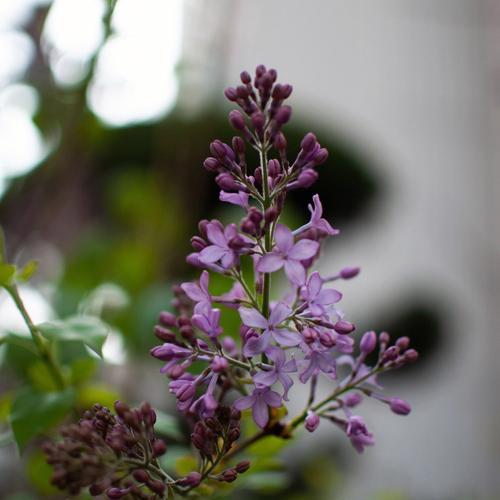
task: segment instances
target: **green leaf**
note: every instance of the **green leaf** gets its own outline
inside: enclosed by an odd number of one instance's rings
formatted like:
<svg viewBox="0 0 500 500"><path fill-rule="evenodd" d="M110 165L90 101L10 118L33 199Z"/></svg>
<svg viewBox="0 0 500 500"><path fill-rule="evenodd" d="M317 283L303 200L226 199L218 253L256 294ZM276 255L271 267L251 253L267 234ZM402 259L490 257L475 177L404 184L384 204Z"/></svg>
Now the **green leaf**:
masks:
<svg viewBox="0 0 500 500"><path fill-rule="evenodd" d="M0 264L0 284L1 286L5 286L11 284L12 280L16 272L16 266L2 262Z"/></svg>
<svg viewBox="0 0 500 500"><path fill-rule="evenodd" d="M179 441L182 440L183 436L179 423L178 419L159 410L155 410L157 417L155 425L155 433L161 435L165 436L170 437Z"/></svg>
<svg viewBox="0 0 500 500"><path fill-rule="evenodd" d="M85 358L80 358L75 360L71 365L71 384L76 386L80 385L90 379L95 372L97 367L97 363L95 359L89 357Z"/></svg>
<svg viewBox="0 0 500 500"><path fill-rule="evenodd" d="M41 497L49 498L58 492L58 491L50 482L53 473L52 468L47 462L44 453L39 450L35 450L30 456L26 465L26 471L29 479Z"/></svg>
<svg viewBox="0 0 500 500"><path fill-rule="evenodd" d="M36 392L31 388L24 388L17 393L12 405L10 420L11 427L17 444L20 450L23 450L30 440L36 436L46 431L62 420L74 404L75 398L75 394L73 389L67 389L61 392L43 393Z"/></svg>
<svg viewBox="0 0 500 500"><path fill-rule="evenodd" d="M78 393L77 400L78 406L86 408L91 407L94 403L98 402L104 406L112 408L115 401L121 399L120 394L105 384L100 383L98 384L94 384L82 387Z"/></svg>
<svg viewBox="0 0 500 500"><path fill-rule="evenodd" d="M246 488L264 493L270 493L277 492L286 488L290 481L290 479L285 473L279 472L260 472L255 474L245 474L240 480L240 486Z"/></svg>
<svg viewBox="0 0 500 500"><path fill-rule="evenodd" d="M102 347L105 341L110 328L109 326L97 317L89 316L74 316L64 320L44 323L37 326L44 336L51 340L81 341L101 357L102 355Z"/></svg>
<svg viewBox="0 0 500 500"><path fill-rule="evenodd" d="M4 232L2 227L0 225L0 263L1 263L5 262L6 256L6 252L5 237Z"/></svg>
<svg viewBox="0 0 500 500"><path fill-rule="evenodd" d="M38 268L38 262L34 260L29 260L22 269L17 272L16 278L20 281L21 281L25 282L29 280L37 270Z"/></svg>
<svg viewBox="0 0 500 500"><path fill-rule="evenodd" d="M30 334L26 334L13 332L9 332L0 338L0 344L8 344L17 346L29 351L34 354L38 355L38 351Z"/></svg>
<svg viewBox="0 0 500 500"><path fill-rule="evenodd" d="M198 471L198 464L196 458L192 455L188 455L178 458L176 461L175 467L176 471L179 476L184 476L193 471Z"/></svg>

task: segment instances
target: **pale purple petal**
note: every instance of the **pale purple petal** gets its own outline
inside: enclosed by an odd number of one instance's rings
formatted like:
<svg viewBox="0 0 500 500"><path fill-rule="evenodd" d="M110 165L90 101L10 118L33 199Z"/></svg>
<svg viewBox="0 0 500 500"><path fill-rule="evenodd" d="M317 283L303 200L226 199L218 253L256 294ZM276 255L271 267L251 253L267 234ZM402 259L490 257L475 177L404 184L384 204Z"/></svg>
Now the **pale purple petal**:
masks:
<svg viewBox="0 0 500 500"><path fill-rule="evenodd" d="M203 271L200 277L199 281L200 285L200 289L209 296L210 295L208 290L209 278L209 274L207 271Z"/></svg>
<svg viewBox="0 0 500 500"><path fill-rule="evenodd" d="M226 253L226 249L216 245L211 245L206 247L200 252L199 256L199 260L204 263L212 263L217 261Z"/></svg>
<svg viewBox="0 0 500 500"><path fill-rule="evenodd" d="M317 241L306 239L304 239L297 242L290 250L287 255L290 259L299 260L303 260L308 259L314 256L317 252L319 248L319 244Z"/></svg>
<svg viewBox="0 0 500 500"><path fill-rule="evenodd" d="M206 229L208 238L210 242L218 246L225 247L227 246L227 242L222 229L219 224L215 223L208 223Z"/></svg>
<svg viewBox="0 0 500 500"><path fill-rule="evenodd" d="M301 341L301 336L296 332L291 331L286 329L276 329L271 332L276 342L284 346L294 346L298 345Z"/></svg>
<svg viewBox="0 0 500 500"><path fill-rule="evenodd" d="M277 408L281 406L282 404L282 398L277 392L270 390L268 390L262 394L262 398L265 402L269 406Z"/></svg>
<svg viewBox="0 0 500 500"><path fill-rule="evenodd" d="M264 272L268 273L276 271L282 267L284 263L283 257L277 254L270 253L265 255L261 258L257 264L256 269L259 272Z"/></svg>
<svg viewBox="0 0 500 500"><path fill-rule="evenodd" d="M207 333L211 330L210 325L206 317L201 315L202 314L194 314L191 319L193 325L201 330L206 333Z"/></svg>
<svg viewBox="0 0 500 500"><path fill-rule="evenodd" d="M245 357L252 357L260 354L265 351L269 343L269 334L270 333L266 332L258 337L252 337L247 340L243 348L243 353Z"/></svg>
<svg viewBox="0 0 500 500"><path fill-rule="evenodd" d="M228 269L232 267L235 263L236 259L234 252L231 250L226 250L221 259L221 264L223 268Z"/></svg>
<svg viewBox="0 0 500 500"><path fill-rule="evenodd" d="M282 365L281 372L292 373L297 371L297 365L296 360L292 358Z"/></svg>
<svg viewBox="0 0 500 500"><path fill-rule="evenodd" d="M249 408L253 405L256 398L253 394L252 395L243 397L235 401L233 405L237 410L244 410Z"/></svg>
<svg viewBox="0 0 500 500"><path fill-rule="evenodd" d="M341 300L342 294L336 290L332 289L325 289L320 292L316 298L315 302L322 305L328 305L333 304Z"/></svg>
<svg viewBox="0 0 500 500"><path fill-rule="evenodd" d="M304 268L300 262L295 260L286 260L284 268L285 269L285 273L290 281L296 285L302 285L306 278L306 273Z"/></svg>
<svg viewBox="0 0 500 500"><path fill-rule="evenodd" d="M268 422L269 418L268 408L265 402L262 397L257 396L255 401L252 407L253 411L252 415L255 422L259 427L264 428Z"/></svg>
<svg viewBox="0 0 500 500"><path fill-rule="evenodd" d="M264 386L269 387L273 385L278 379L278 374L273 370L269 371L261 371L256 374L253 378L256 385Z"/></svg>
<svg viewBox="0 0 500 500"><path fill-rule="evenodd" d="M293 381L290 376L282 373L279 376L279 380L283 386L284 390L283 399L287 401L288 401L288 392L293 385Z"/></svg>
<svg viewBox="0 0 500 500"><path fill-rule="evenodd" d="M268 326L268 322L255 308L250 308L240 307L238 310L243 323L247 326L255 328L266 329Z"/></svg>
<svg viewBox="0 0 500 500"><path fill-rule="evenodd" d="M249 194L243 192L233 193L226 192L221 190L219 197L220 201L226 202L246 208L248 207Z"/></svg>
<svg viewBox="0 0 500 500"><path fill-rule="evenodd" d="M199 285L195 283L188 282L181 284L182 291L183 290L189 298L196 302L207 301L207 296L201 289Z"/></svg>
<svg viewBox="0 0 500 500"><path fill-rule="evenodd" d="M284 364L286 357L285 353L283 350L276 346L269 346L266 352L267 357L272 360L275 364L277 366L281 366Z"/></svg>
<svg viewBox="0 0 500 500"><path fill-rule="evenodd" d="M278 325L284 320L291 315L291 309L286 305L280 302L274 307L271 313L269 319L269 325Z"/></svg>
<svg viewBox="0 0 500 500"><path fill-rule="evenodd" d="M310 277L307 286L309 298L309 300L313 300L319 293L323 284L323 280L318 272L314 272Z"/></svg>
<svg viewBox="0 0 500 500"><path fill-rule="evenodd" d="M290 229L282 224L278 224L276 227L274 238L275 237L277 247L282 253L287 254L292 249L294 240L293 235Z"/></svg>

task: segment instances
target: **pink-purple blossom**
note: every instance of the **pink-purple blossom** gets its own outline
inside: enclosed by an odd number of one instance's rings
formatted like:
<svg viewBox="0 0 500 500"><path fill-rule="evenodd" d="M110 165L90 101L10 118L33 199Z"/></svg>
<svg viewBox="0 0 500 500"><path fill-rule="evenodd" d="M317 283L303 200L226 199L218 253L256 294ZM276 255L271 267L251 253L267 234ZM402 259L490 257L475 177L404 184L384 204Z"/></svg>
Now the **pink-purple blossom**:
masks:
<svg viewBox="0 0 500 500"><path fill-rule="evenodd" d="M252 408L252 415L255 422L259 427L264 428L267 424L269 420L269 407L278 408L282 405L282 399L279 394L268 387L255 387L251 395L243 397L235 401L234 406L236 409L241 410Z"/></svg>

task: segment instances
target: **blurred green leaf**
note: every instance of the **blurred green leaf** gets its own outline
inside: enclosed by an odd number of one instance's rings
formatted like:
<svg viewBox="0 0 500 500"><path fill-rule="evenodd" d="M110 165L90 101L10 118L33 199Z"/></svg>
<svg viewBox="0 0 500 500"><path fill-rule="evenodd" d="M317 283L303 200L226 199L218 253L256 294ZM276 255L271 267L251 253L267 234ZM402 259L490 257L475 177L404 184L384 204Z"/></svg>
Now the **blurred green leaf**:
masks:
<svg viewBox="0 0 500 500"><path fill-rule="evenodd" d="M28 366L28 375L32 386L36 389L42 392L53 392L58 390L58 387L49 369L45 363L41 361L36 361Z"/></svg>
<svg viewBox="0 0 500 500"><path fill-rule="evenodd" d="M4 232L2 227L0 225L0 263L2 263L5 261L6 255L5 237Z"/></svg>
<svg viewBox="0 0 500 500"><path fill-rule="evenodd" d="M241 477L240 482L240 486L249 489L263 493L272 493L285 489L291 480L286 473L280 472L259 472L254 474L248 473Z"/></svg>
<svg viewBox="0 0 500 500"><path fill-rule="evenodd" d="M18 391L13 402L10 418L10 422L16 442L20 450L23 450L31 439L41 433L49 429L60 421L66 415L73 405L75 400L75 394L73 389L67 389L61 392L45 393L37 392L31 388L27 387Z"/></svg>
<svg viewBox="0 0 500 500"><path fill-rule="evenodd" d="M81 384L89 379L95 373L97 365L96 360L90 357L77 359L71 364L71 383L76 386Z"/></svg>
<svg viewBox="0 0 500 500"><path fill-rule="evenodd" d="M27 350L34 354L38 354L38 351L33 341L32 337L28 334L19 333L13 332L9 332L0 338L0 343L3 343L17 346Z"/></svg>
<svg viewBox="0 0 500 500"><path fill-rule="evenodd" d="M179 423L178 419L161 411L156 410L157 419L155 425L155 430L157 434L172 438L177 440L181 440L183 436Z"/></svg>
<svg viewBox="0 0 500 500"><path fill-rule="evenodd" d="M42 451L37 450L30 455L26 467L26 471L29 479L39 494L43 497L47 497L56 494L58 490L52 485L50 481L52 474L52 467L47 463L46 458Z"/></svg>
<svg viewBox="0 0 500 500"><path fill-rule="evenodd" d="M3 286L11 284L13 278L16 272L16 266L1 261L0 266L0 285Z"/></svg>
<svg viewBox="0 0 500 500"><path fill-rule="evenodd" d="M179 476L184 476L193 471L198 471L198 465L197 461L195 457L191 455L187 455L182 457L181 457L176 460L175 467L176 471Z"/></svg>
<svg viewBox="0 0 500 500"><path fill-rule="evenodd" d="M12 405L12 400L13 396L12 392L8 392L6 393L1 395L0 398L0 421L1 423L5 423L8 421L8 417L10 413Z"/></svg>
<svg viewBox="0 0 500 500"><path fill-rule="evenodd" d="M49 322L43 323L37 326L44 336L52 340L80 341L84 343L91 349L102 357L102 347L105 341L110 328L109 326L97 317L89 316L73 316L64 320L60 321Z"/></svg>
<svg viewBox="0 0 500 500"><path fill-rule="evenodd" d="M32 261L27 262L24 267L20 270L18 272L16 276L17 279L24 282L28 281L38 269L38 262L34 260L30 260Z"/></svg>

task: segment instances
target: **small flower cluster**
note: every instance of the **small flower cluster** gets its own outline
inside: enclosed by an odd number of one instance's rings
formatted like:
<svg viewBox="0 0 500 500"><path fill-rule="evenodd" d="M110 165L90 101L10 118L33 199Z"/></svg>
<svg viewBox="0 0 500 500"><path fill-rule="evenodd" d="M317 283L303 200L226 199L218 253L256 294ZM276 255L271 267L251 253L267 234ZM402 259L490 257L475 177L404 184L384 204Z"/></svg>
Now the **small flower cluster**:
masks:
<svg viewBox="0 0 500 500"><path fill-rule="evenodd" d="M90 410L86 411L78 424L71 424L61 429L62 441L56 443L50 442L45 443L44 448L48 463L53 466L52 483L59 488L67 491L74 496L87 486L91 495L95 497L104 493L111 499L121 498L127 495L131 498L143 499L148 498L162 498L166 487L163 476L155 466L156 459L167 451L165 443L154 435L155 412L148 403L143 403L138 409L130 409L118 400L114 405L117 415L113 415L109 409L97 404Z"/></svg>
<svg viewBox="0 0 500 500"><path fill-rule="evenodd" d="M191 240L194 251L187 258L188 263L202 270L198 281L184 283L174 289L177 314L162 312L154 334L165 343L152 349L151 354L166 363L160 371L171 379L169 390L176 398L179 411L205 421L213 416L226 398L236 410L251 409L254 421L264 432L275 424L276 409L288 402L290 388L297 382L310 385L310 397L304 412L281 427L286 434L302 423L310 431L316 430L320 417L331 420L344 430L358 452L373 442L373 437L367 430L362 418L351 413L364 394L387 404L397 414L408 414L411 408L405 401L382 397L376 375L417 360L417 352L408 348L408 339L403 337L390 347L387 333L368 332L361 338L359 355L355 357L354 327L338 306L343 295L329 283L356 277L360 268L348 267L331 276L322 276L314 267L326 239L340 233L323 216L322 202L317 194L312 197L309 222L293 230L280 222L288 191L312 186L318 177L317 167L326 161L328 154L312 133L305 134L296 157L290 159L283 127L290 119L292 110L285 102L292 92L291 85L276 83L278 73L261 65L257 67L253 79L247 71L240 74L241 85L225 90L226 97L240 108L229 112L229 122L238 133L229 145L216 139L210 146L211 156L205 160L204 167L216 176L215 181L221 189L220 200L241 207L244 213L239 223L225 225L218 220L201 220L198 233ZM235 342L234 336L225 336L221 324L221 307L237 309L241 319L240 342ZM225 294L217 296L210 292L210 272L232 278L233 286ZM281 298L271 299L271 277L282 270L290 286ZM333 393L320 403L315 403L317 378L323 375L332 381ZM260 164L250 170L246 156L247 146L259 152ZM379 360L372 368L365 364L365 357L379 344ZM252 263L253 275L250 279L242 273L242 263L246 258ZM190 366L199 361L205 368L193 372ZM336 415L342 410L346 418Z"/></svg>

